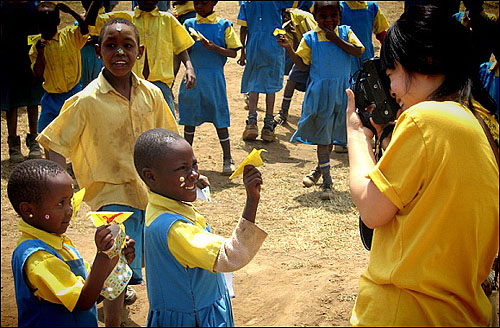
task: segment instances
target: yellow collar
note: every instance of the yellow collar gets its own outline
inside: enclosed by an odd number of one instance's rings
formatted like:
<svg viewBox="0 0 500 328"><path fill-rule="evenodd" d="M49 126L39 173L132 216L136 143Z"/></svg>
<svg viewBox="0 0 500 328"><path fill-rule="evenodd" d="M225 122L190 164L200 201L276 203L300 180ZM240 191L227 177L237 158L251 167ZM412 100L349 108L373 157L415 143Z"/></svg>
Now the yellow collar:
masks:
<svg viewBox="0 0 500 328"><path fill-rule="evenodd" d="M28 235L36 239L40 240L44 242L56 250L60 250L63 249L63 244L69 239L64 235L59 235L47 232L37 228L29 224L21 218L18 224L19 231L24 234Z"/></svg>
<svg viewBox="0 0 500 328"><path fill-rule="evenodd" d="M206 17L203 17L197 14L196 15L196 22L200 24L201 23L206 23L204 24L210 23L208 24L213 24L217 23L217 19L218 20L216 12L214 10L214 12Z"/></svg>
<svg viewBox="0 0 500 328"><path fill-rule="evenodd" d="M111 91L116 91L113 87L106 79L103 75L103 71L102 69L98 76L98 82L97 80L98 86L98 90L102 93L107 93ZM139 84L139 80L136 74L132 72L131 73L132 88L136 88Z"/></svg>
<svg viewBox="0 0 500 328"><path fill-rule="evenodd" d="M162 209L166 212L178 214L188 219L193 222L197 222L197 215L201 216L192 204L184 202L171 199L151 191L148 192L149 203L154 206Z"/></svg>
<svg viewBox="0 0 500 328"><path fill-rule="evenodd" d="M139 6L136 6L134 9L134 17L137 18L141 17L141 16L150 14L152 16L160 16L160 13L158 7L154 8L152 11L148 12L144 11L140 9L139 10Z"/></svg>

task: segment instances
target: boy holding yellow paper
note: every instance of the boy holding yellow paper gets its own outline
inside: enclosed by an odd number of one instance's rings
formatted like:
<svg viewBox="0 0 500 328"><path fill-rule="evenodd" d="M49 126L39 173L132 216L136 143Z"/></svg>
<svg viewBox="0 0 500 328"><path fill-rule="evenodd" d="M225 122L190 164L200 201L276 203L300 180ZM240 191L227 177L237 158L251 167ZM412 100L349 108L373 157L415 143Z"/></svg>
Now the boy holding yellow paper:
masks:
<svg viewBox="0 0 500 328"><path fill-rule="evenodd" d="M197 196L195 187L200 176L197 162L190 144L176 133L163 129L155 129L144 132L137 140L134 151L134 161L137 172L149 187L149 201L146 211L146 225L144 243L146 279L149 303L148 326L234 326L231 303L223 273L236 271L248 264L257 252L267 235L255 223L256 212L260 198L262 179L260 172L252 165L245 166L243 176L247 196L246 203L241 217L231 237L227 238L211 233L210 228L203 217L191 204Z"/></svg>

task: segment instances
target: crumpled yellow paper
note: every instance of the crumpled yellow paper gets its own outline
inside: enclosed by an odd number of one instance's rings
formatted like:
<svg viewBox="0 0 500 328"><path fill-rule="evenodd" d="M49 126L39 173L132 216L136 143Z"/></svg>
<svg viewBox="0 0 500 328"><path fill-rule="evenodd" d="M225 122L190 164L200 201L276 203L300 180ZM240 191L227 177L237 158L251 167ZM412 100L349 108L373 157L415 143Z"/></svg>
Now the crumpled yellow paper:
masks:
<svg viewBox="0 0 500 328"><path fill-rule="evenodd" d="M72 220L75 219L76 215L79 210L81 204L83 200L85 193L85 188L82 188L82 189L75 193L74 193L72 198L71 199L71 204L73 209Z"/></svg>
<svg viewBox="0 0 500 328"><path fill-rule="evenodd" d="M274 36L281 35L285 35L286 33L286 31L282 29L276 28L273 33Z"/></svg>
<svg viewBox="0 0 500 328"><path fill-rule="evenodd" d="M124 234L125 232L125 227L122 223L134 213L132 212L121 212L101 211L98 212L88 212L86 216L90 217L95 227L98 228L104 225L108 225L119 224L121 229ZM123 238L123 242L120 245L122 249L125 245L125 238Z"/></svg>
<svg viewBox="0 0 500 328"><path fill-rule="evenodd" d="M229 178L232 179L239 176L243 174L244 168L247 165L252 165L256 167L264 165L264 163L262 159L260 154L264 151L266 152L268 151L264 149L256 150L255 147L252 151L239 166L233 173Z"/></svg>

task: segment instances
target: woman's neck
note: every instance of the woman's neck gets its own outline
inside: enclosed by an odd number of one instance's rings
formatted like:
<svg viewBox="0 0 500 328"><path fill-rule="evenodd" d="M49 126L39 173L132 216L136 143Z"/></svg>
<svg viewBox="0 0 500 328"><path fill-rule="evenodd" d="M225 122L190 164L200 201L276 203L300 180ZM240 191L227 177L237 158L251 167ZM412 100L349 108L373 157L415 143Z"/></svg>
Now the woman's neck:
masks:
<svg viewBox="0 0 500 328"><path fill-rule="evenodd" d="M130 100L130 92L132 83L131 80L131 76L132 72L122 77L117 77L112 74L105 68L103 71L103 75L106 79L112 86L112 87L129 100Z"/></svg>

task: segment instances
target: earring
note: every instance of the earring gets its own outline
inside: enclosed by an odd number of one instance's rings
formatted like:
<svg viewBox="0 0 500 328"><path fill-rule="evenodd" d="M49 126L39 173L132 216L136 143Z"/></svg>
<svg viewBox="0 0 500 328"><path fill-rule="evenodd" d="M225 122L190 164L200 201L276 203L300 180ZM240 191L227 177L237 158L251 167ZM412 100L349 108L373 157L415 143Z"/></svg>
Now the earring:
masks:
<svg viewBox="0 0 500 328"><path fill-rule="evenodd" d="M31 212L29 215L29 218L33 218L33 214Z"/></svg>
<svg viewBox="0 0 500 328"><path fill-rule="evenodd" d="M142 56L137 56L136 59L140 59L141 57Z"/></svg>
<svg viewBox="0 0 500 328"><path fill-rule="evenodd" d="M43 217L47 220L50 219L50 215L47 214Z"/></svg>

